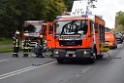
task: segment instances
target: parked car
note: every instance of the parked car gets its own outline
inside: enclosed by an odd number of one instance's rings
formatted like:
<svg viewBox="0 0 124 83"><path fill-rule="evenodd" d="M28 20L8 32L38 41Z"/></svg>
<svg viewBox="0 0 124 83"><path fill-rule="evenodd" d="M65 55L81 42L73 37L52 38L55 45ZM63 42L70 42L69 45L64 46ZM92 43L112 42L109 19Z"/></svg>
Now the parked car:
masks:
<svg viewBox="0 0 124 83"><path fill-rule="evenodd" d="M105 32L105 41L109 43L110 48L115 48L113 49L117 48L117 42L115 34L112 32Z"/></svg>
<svg viewBox="0 0 124 83"><path fill-rule="evenodd" d="M116 35L117 44L118 43L122 43L123 41L123 40L122 36L118 35Z"/></svg>

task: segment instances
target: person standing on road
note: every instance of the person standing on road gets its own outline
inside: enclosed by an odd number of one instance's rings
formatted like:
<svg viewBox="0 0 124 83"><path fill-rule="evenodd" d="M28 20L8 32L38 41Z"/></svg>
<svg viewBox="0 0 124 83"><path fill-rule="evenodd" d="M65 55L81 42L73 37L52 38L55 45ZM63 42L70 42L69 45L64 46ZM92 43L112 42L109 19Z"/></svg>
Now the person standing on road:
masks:
<svg viewBox="0 0 124 83"><path fill-rule="evenodd" d="M42 45L42 47L44 43L43 39L43 35L40 35L39 40L39 45Z"/></svg>
<svg viewBox="0 0 124 83"><path fill-rule="evenodd" d="M22 40L23 50L24 54L23 57L28 57L29 53L30 44L29 33L25 33L25 38L23 42Z"/></svg>
<svg viewBox="0 0 124 83"><path fill-rule="evenodd" d="M42 45L44 45L43 36L44 35L40 35L39 38L38 45L35 49L36 53L35 52L36 56L36 57L40 58L44 58L42 51L44 46Z"/></svg>
<svg viewBox="0 0 124 83"><path fill-rule="evenodd" d="M13 47L14 45L13 50L13 57L18 57L19 47L20 36L19 38L20 32L18 31L16 31L13 38Z"/></svg>

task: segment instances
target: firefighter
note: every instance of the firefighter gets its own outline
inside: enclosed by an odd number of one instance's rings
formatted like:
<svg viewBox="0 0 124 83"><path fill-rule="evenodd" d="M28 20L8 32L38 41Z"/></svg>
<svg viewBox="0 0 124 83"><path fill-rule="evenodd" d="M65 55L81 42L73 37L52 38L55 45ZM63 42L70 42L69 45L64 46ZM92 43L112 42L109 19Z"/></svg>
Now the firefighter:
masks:
<svg viewBox="0 0 124 83"><path fill-rule="evenodd" d="M39 44L43 46L44 45L43 36L44 35L40 35L39 40Z"/></svg>
<svg viewBox="0 0 124 83"><path fill-rule="evenodd" d="M18 57L19 48L19 44L20 36L19 38L20 32L18 31L16 31L13 38L13 46L14 44L13 53L13 57Z"/></svg>
<svg viewBox="0 0 124 83"><path fill-rule="evenodd" d="M29 33L25 33L24 36L25 34L25 39L26 40L22 41L23 49L24 54L23 57L28 57L29 53L29 49L30 45L28 44L30 44Z"/></svg>
<svg viewBox="0 0 124 83"><path fill-rule="evenodd" d="M34 49L34 53L35 53L37 58L43 58L43 53L42 55L43 47L43 35L40 35L38 39L38 43L36 47Z"/></svg>
<svg viewBox="0 0 124 83"><path fill-rule="evenodd" d="M43 40L43 35L40 35L38 45L36 49L37 53L36 57L44 58L42 57L44 57L42 52L43 50L44 41Z"/></svg>

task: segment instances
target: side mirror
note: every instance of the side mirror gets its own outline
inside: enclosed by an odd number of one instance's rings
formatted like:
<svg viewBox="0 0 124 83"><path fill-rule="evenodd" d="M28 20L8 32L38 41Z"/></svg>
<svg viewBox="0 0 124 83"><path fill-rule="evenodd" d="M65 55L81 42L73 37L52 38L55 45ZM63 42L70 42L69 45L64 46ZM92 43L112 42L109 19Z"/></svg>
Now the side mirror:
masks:
<svg viewBox="0 0 124 83"><path fill-rule="evenodd" d="M84 31L83 34L86 34L87 32L88 31Z"/></svg>
<svg viewBox="0 0 124 83"><path fill-rule="evenodd" d="M94 25L95 33L98 33L98 24L96 22Z"/></svg>
<svg viewBox="0 0 124 83"><path fill-rule="evenodd" d="M58 36L60 35L56 35L55 33L54 37L55 39L60 37Z"/></svg>

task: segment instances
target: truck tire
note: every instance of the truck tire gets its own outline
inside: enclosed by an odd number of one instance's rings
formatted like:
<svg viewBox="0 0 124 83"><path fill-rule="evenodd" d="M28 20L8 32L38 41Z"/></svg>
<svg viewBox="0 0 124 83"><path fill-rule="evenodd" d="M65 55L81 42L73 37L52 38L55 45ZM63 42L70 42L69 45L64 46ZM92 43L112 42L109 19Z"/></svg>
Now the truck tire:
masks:
<svg viewBox="0 0 124 83"><path fill-rule="evenodd" d="M63 63L64 59L62 58L56 58L56 59L59 64Z"/></svg>
<svg viewBox="0 0 124 83"><path fill-rule="evenodd" d="M101 54L97 56L96 59L98 60L103 59L103 54L102 56Z"/></svg>
<svg viewBox="0 0 124 83"><path fill-rule="evenodd" d="M96 61L96 56L97 54L95 50L93 50L92 57L91 59L90 57L90 62L93 63L97 62Z"/></svg>
<svg viewBox="0 0 124 83"><path fill-rule="evenodd" d="M116 50L117 46L117 44L115 47Z"/></svg>

